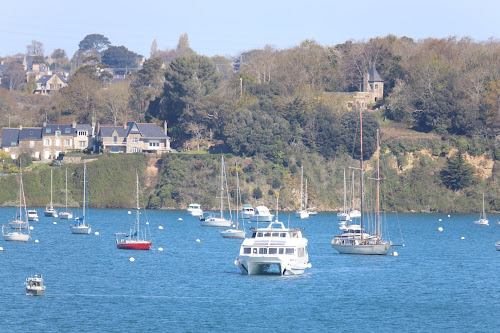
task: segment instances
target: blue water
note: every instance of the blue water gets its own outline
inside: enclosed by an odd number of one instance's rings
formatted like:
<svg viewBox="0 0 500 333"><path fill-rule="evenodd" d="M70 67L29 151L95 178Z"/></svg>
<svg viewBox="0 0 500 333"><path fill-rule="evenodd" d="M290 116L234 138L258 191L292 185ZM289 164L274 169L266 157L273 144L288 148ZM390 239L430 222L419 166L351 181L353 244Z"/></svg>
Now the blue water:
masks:
<svg viewBox="0 0 500 333"><path fill-rule="evenodd" d="M498 332L500 328L500 251L495 250L494 243L500 239L500 228L473 225L476 215L396 214L388 215L393 242L401 242L398 221L407 247L394 248L400 256L362 256L337 254L329 242L338 229L334 214L320 214L307 220L289 219L292 227L305 227L304 235L309 241L308 249L312 266L304 275L295 277L267 276L243 276L233 264L242 240L221 239L219 229L199 226L197 218L189 216L183 211L147 211L156 250L163 246L164 251L135 251L117 250L114 241L114 232L127 232L134 215L128 215L126 210L91 210L91 225L101 235L72 235L66 221L42 217L35 223L30 243L0 242L4 250L0 255L0 332L79 332L254 331L271 332L276 331L417 332ZM24 294L24 279L35 273L43 274L47 288L45 297L29 297ZM0 208L0 219L4 224L14 213L14 208ZM500 216L490 215L490 221L496 222ZM288 220L285 214L280 214L282 220ZM136 262L128 261L132 255Z"/></svg>

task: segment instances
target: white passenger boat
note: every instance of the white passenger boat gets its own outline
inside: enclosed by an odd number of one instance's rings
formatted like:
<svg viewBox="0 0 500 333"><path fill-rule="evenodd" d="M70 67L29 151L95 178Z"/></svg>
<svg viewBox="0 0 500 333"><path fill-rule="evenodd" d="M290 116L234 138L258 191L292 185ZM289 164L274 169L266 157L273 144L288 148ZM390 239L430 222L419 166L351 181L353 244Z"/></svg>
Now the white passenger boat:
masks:
<svg viewBox="0 0 500 333"><path fill-rule="evenodd" d="M255 214L254 209L251 204L244 204L242 208L243 218L246 219L250 219Z"/></svg>
<svg viewBox="0 0 500 333"><path fill-rule="evenodd" d="M253 222L271 222L274 216L274 215L270 213L269 209L265 206L257 206L254 210L254 215L249 219Z"/></svg>
<svg viewBox="0 0 500 333"><path fill-rule="evenodd" d="M192 216L203 216L203 210L201 209L201 205L196 203L191 203L193 204L190 204L187 210L188 213Z"/></svg>
<svg viewBox="0 0 500 333"><path fill-rule="evenodd" d="M28 221L39 221L39 218L36 210L32 209L31 210L27 210Z"/></svg>
<svg viewBox="0 0 500 333"><path fill-rule="evenodd" d="M296 275L304 273L305 269L310 268L308 253L306 248L308 243L307 239L302 236L303 228L286 228L282 222L276 221L270 223L266 228L251 228L252 234L250 238L246 238L241 246L239 256L234 264L240 268L242 273L249 275L275 272L282 275Z"/></svg>
<svg viewBox="0 0 500 333"><path fill-rule="evenodd" d="M25 282L26 290L26 295L31 296L43 296L45 292L46 288L44 284L43 283L43 276L41 275L39 276L36 274L32 277L27 278Z"/></svg>

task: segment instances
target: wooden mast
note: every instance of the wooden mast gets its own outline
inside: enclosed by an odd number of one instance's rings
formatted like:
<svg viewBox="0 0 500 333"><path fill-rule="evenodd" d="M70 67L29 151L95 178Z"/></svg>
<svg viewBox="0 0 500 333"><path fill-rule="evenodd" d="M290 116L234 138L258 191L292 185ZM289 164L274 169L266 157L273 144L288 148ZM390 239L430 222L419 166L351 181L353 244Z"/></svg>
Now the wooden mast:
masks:
<svg viewBox="0 0 500 333"><path fill-rule="evenodd" d="M361 241L363 242L364 238L363 234L364 227L364 223L363 196L363 146L362 125L362 108L359 109L360 115L360 209L361 215L360 219L361 235Z"/></svg>

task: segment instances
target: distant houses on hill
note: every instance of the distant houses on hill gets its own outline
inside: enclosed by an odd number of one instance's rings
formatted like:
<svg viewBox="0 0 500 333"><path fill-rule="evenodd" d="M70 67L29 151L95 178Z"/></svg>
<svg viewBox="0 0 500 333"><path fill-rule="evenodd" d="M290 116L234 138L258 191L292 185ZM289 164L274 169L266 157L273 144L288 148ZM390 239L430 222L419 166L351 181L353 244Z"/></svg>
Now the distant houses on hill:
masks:
<svg viewBox="0 0 500 333"><path fill-rule="evenodd" d="M95 153L106 151L114 153L131 153L142 152L158 154L171 151L170 139L167 133L167 125L165 121L163 129L155 124L145 123L129 122L122 126L112 126L96 124L78 124L74 122L70 124L48 124L44 122L42 127L36 127L2 128L2 134L1 149L9 154L12 159L17 159L21 153L28 153L35 160L50 160L55 159L62 153L73 151L91 151Z"/></svg>

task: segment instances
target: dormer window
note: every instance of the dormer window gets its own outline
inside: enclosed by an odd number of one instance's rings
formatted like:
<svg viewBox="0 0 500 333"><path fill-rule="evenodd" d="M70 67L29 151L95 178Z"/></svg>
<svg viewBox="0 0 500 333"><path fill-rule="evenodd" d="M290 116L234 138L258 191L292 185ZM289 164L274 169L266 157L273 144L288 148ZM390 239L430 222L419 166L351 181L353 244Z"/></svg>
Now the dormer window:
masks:
<svg viewBox="0 0 500 333"><path fill-rule="evenodd" d="M118 139L118 137L117 136L113 136L113 143L117 143Z"/></svg>
<svg viewBox="0 0 500 333"><path fill-rule="evenodd" d="M46 128L46 133L51 133L51 128Z"/></svg>
<svg viewBox="0 0 500 333"><path fill-rule="evenodd" d="M86 136L87 134L87 132L85 131L78 131L78 136Z"/></svg>
<svg viewBox="0 0 500 333"><path fill-rule="evenodd" d="M61 133L61 131L56 131L55 134L56 137L60 137Z"/></svg>
<svg viewBox="0 0 500 333"><path fill-rule="evenodd" d="M72 131L71 130L70 128L66 128L65 131L66 134L68 134Z"/></svg>

